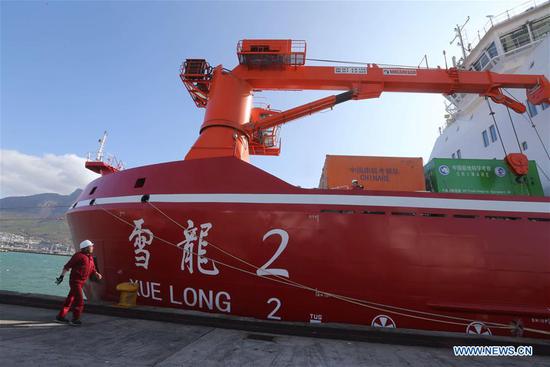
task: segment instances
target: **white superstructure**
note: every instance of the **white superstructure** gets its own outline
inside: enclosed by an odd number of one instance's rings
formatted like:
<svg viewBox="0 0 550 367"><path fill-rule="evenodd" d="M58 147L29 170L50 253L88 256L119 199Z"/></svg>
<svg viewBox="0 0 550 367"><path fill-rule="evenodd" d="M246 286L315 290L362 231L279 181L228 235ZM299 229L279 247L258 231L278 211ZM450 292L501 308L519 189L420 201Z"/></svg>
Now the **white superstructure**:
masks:
<svg viewBox="0 0 550 367"><path fill-rule="evenodd" d="M501 105L476 95L456 94L448 97L446 123L435 143L430 158L462 158L503 159L507 153L524 152L530 160L536 160L545 195L550 196L550 104L534 106L527 102L524 90L508 89L509 94L527 106L527 112L521 115ZM508 11L496 17L491 17L488 29L478 43L460 63L459 67L472 70L489 70L500 73L542 74L550 79L550 0L540 4L531 2L515 13Z"/></svg>

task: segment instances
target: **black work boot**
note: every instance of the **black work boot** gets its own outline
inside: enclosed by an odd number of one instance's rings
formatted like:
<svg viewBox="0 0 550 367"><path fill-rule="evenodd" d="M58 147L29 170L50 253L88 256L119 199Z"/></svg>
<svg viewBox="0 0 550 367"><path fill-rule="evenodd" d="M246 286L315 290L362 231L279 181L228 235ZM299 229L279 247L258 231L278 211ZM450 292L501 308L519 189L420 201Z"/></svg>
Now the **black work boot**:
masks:
<svg viewBox="0 0 550 367"><path fill-rule="evenodd" d="M70 323L71 326L81 326L82 324L82 322L78 319L73 319Z"/></svg>
<svg viewBox="0 0 550 367"><path fill-rule="evenodd" d="M60 323L65 324L69 324L69 320L63 317L61 317L58 315L57 315L54 321Z"/></svg>

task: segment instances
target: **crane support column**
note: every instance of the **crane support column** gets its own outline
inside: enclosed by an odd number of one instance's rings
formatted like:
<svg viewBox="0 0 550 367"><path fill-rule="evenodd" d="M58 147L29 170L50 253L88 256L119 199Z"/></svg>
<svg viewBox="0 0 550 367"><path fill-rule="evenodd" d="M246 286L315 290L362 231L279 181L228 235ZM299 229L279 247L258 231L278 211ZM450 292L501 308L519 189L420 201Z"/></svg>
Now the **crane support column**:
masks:
<svg viewBox="0 0 550 367"><path fill-rule="evenodd" d="M221 65L213 69L212 83L208 95L208 101L204 120L200 130L200 136L184 159L194 159L211 157L234 156L245 161L249 161L248 141L242 125L249 122L252 103L251 87L244 81L223 70Z"/></svg>

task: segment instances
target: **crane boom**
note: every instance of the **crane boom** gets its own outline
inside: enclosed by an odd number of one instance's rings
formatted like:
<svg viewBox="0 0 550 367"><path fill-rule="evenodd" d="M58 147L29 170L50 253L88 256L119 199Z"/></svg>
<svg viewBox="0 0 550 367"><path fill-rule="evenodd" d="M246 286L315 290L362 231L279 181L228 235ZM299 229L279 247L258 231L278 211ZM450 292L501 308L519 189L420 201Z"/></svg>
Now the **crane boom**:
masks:
<svg viewBox="0 0 550 367"><path fill-rule="evenodd" d="M277 155L279 151L273 143L273 135L268 139L269 145L260 139L268 130L271 135L277 126L296 119L334 106L350 99L358 100L378 97L384 92L440 93L450 95L457 93L473 93L490 98L496 103L502 104L519 113L523 113L527 110L523 104L503 94L502 88L519 88L526 89L527 100L534 105L550 102L550 82L542 75L499 74L489 71L468 71L455 68L441 69L390 67L368 64L364 66L305 66L306 41L281 40L243 40L238 43L237 50L239 65L229 72L220 65L213 68L203 59L189 59L183 64L180 76L198 107L206 108L205 117L199 138L187 155L186 159L222 156L234 156L248 161L249 153ZM345 92L338 95L327 97L281 112L263 110L255 114L252 105L252 92L260 90L340 90Z"/></svg>
<svg viewBox="0 0 550 367"><path fill-rule="evenodd" d="M456 68L444 69L424 69L385 67L380 67L374 63L366 67L351 67L333 66L329 67L311 66L306 66L295 68L290 67L283 70L250 69L245 65L239 65L232 71L233 75L247 82L253 89L264 90L290 90L295 89L308 90L356 90L356 99L370 98L373 92L443 93L448 95L456 93L476 93L481 95L490 94L498 94L500 88L521 88L528 89L542 86L550 94L550 86L544 76L534 75L499 74L488 71L481 72L460 70ZM544 102L544 96L533 95L527 94L531 103L538 104ZM550 95L546 95L546 100L550 99Z"/></svg>

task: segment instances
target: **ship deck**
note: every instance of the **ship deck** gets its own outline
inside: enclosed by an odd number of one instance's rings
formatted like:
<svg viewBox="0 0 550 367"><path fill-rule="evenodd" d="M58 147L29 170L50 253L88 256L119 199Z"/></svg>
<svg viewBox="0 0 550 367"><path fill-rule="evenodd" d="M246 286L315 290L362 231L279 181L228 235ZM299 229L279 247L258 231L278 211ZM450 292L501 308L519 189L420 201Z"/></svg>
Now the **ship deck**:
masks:
<svg viewBox="0 0 550 367"><path fill-rule="evenodd" d="M285 366L304 365L327 366L377 365L440 366L541 366L550 364L550 342L538 340L457 336L456 334L394 330L370 330L366 328L323 325L308 326L284 323L276 328L274 324L240 319L233 321L223 318L195 313L170 311L146 307L124 310L104 304L89 304L83 319L84 324L81 328L54 323L55 309L62 302L60 297L27 295L0 291L0 345L3 360L19 366L55 365L60 366L89 365L128 366L253 366ZM453 357L451 345L533 345L534 357Z"/></svg>

